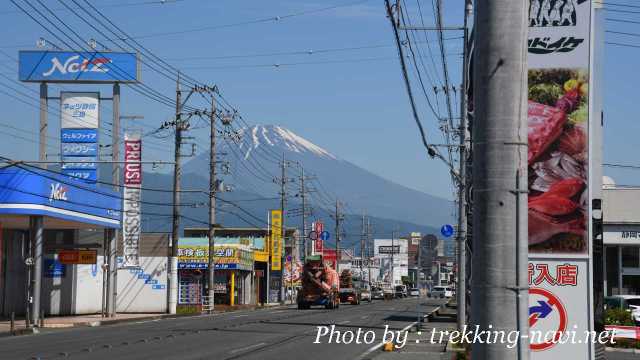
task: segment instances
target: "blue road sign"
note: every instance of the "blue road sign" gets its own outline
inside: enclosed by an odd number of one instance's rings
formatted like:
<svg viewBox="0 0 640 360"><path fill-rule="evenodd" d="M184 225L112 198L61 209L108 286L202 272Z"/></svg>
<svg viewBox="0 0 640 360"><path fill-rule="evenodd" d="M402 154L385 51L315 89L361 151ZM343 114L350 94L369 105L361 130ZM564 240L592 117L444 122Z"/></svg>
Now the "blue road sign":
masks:
<svg viewBox="0 0 640 360"><path fill-rule="evenodd" d="M292 259L291 255L289 255L286 257L286 261L290 262Z"/></svg>
<svg viewBox="0 0 640 360"><path fill-rule="evenodd" d="M453 235L454 231L453 226L448 224L446 224L441 227L441 234L446 237L449 237Z"/></svg>
<svg viewBox="0 0 640 360"><path fill-rule="evenodd" d="M322 231L320 234L319 238L324 241L325 241L329 240L330 236L330 233L327 231Z"/></svg>
<svg viewBox="0 0 640 360"><path fill-rule="evenodd" d="M109 83L118 82L134 83L139 81L140 68L137 53L110 52L53 51L46 50L39 50L35 51L19 51L19 81L34 82L40 82L44 81L51 82Z"/></svg>

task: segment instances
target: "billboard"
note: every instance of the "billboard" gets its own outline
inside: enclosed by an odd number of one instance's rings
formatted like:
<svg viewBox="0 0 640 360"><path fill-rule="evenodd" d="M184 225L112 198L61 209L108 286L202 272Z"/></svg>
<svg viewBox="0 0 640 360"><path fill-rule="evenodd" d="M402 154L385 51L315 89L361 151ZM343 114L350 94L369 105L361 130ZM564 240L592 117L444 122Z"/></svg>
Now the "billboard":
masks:
<svg viewBox="0 0 640 360"><path fill-rule="evenodd" d="M580 332L591 330L593 307L589 290L590 250L589 224L591 216L591 164L590 141L592 114L591 84L592 24L592 0L529 0L528 68L528 145L529 189L528 212L529 278L529 322L531 330L573 331ZM571 356L583 359L591 358L592 347L587 343L562 343L531 339L532 360L555 359Z"/></svg>
<svg viewBox="0 0 640 360"><path fill-rule="evenodd" d="M92 183L96 183L98 177L97 166L99 141L98 137L100 102L100 92L60 92L61 125L60 140L62 163L62 174Z"/></svg>
<svg viewBox="0 0 640 360"><path fill-rule="evenodd" d="M141 137L139 132L125 132L124 147L124 170L123 174L124 178L123 219L123 252L124 258L123 267L136 267L140 266L139 259L139 245L141 229L141 184L142 180L141 155Z"/></svg>
<svg viewBox="0 0 640 360"><path fill-rule="evenodd" d="M19 51L19 80L25 82L51 82L110 83L118 82L127 83L139 82L140 64L136 53L112 52L53 51L47 50L37 50L33 51Z"/></svg>
<svg viewBox="0 0 640 360"><path fill-rule="evenodd" d="M95 129L99 128L99 101L100 93L96 92L61 92L60 96L61 114L61 129ZM77 138L76 142L86 137L81 135L82 133L78 131L72 131L67 134Z"/></svg>
<svg viewBox="0 0 640 360"><path fill-rule="evenodd" d="M271 210L271 244L270 248L271 252L271 270L278 271L282 269L283 241L282 234L282 210Z"/></svg>

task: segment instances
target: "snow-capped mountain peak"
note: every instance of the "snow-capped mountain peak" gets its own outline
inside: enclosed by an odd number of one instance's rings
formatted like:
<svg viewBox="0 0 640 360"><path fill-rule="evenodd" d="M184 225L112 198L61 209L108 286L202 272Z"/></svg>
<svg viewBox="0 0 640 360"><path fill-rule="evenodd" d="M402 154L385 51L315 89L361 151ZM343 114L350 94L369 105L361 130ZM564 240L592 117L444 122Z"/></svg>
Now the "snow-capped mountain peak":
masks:
<svg viewBox="0 0 640 360"><path fill-rule="evenodd" d="M260 146L280 147L289 151L297 153L309 153L323 158L337 160L337 157L323 148L313 143L294 133L290 130L280 126L272 125L255 125L248 128L242 128L240 131L241 140L240 148L244 150L244 156L246 160L249 157L252 151Z"/></svg>

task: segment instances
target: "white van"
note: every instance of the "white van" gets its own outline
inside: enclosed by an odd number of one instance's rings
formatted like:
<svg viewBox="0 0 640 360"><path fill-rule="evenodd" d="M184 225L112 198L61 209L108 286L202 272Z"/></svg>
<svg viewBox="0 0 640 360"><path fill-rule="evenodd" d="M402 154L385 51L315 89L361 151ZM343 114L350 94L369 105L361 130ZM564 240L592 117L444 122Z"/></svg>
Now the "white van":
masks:
<svg viewBox="0 0 640 360"><path fill-rule="evenodd" d="M452 287L446 286L435 286L428 295L429 297L438 298L451 298L453 295L453 291Z"/></svg>

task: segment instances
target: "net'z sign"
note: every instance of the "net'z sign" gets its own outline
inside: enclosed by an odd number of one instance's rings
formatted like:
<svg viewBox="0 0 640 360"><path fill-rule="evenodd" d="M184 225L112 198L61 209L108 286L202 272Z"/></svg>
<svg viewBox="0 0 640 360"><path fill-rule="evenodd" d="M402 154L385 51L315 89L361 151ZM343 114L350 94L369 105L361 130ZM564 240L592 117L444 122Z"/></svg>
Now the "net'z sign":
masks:
<svg viewBox="0 0 640 360"><path fill-rule="evenodd" d="M97 83L112 83L116 82L129 83L139 82L140 66L137 53L109 52L56 51L40 50L36 51L19 51L19 80L26 82L64 82Z"/></svg>
<svg viewBox="0 0 640 360"><path fill-rule="evenodd" d="M271 210L271 270L278 271L282 269L282 251L283 247L282 245L283 241L282 236L282 210Z"/></svg>
<svg viewBox="0 0 640 360"><path fill-rule="evenodd" d="M590 262L590 245L589 226L591 197L590 180L591 162L590 145L590 127L591 109L590 105L592 4L591 0L529 0L528 70L528 137L529 195L528 210L529 278L530 282L529 319L531 330L574 331L580 334L591 330L593 307L588 285ZM591 344L584 342L575 344L531 339L532 359L557 359L570 356L577 359L589 359L593 355Z"/></svg>
<svg viewBox="0 0 640 360"><path fill-rule="evenodd" d="M141 229L141 192L142 176L141 153L141 138L139 133L129 132L125 134L124 146L125 144L124 184L123 229L123 239L124 243L123 252L124 258L123 267L139 267L139 245Z"/></svg>

